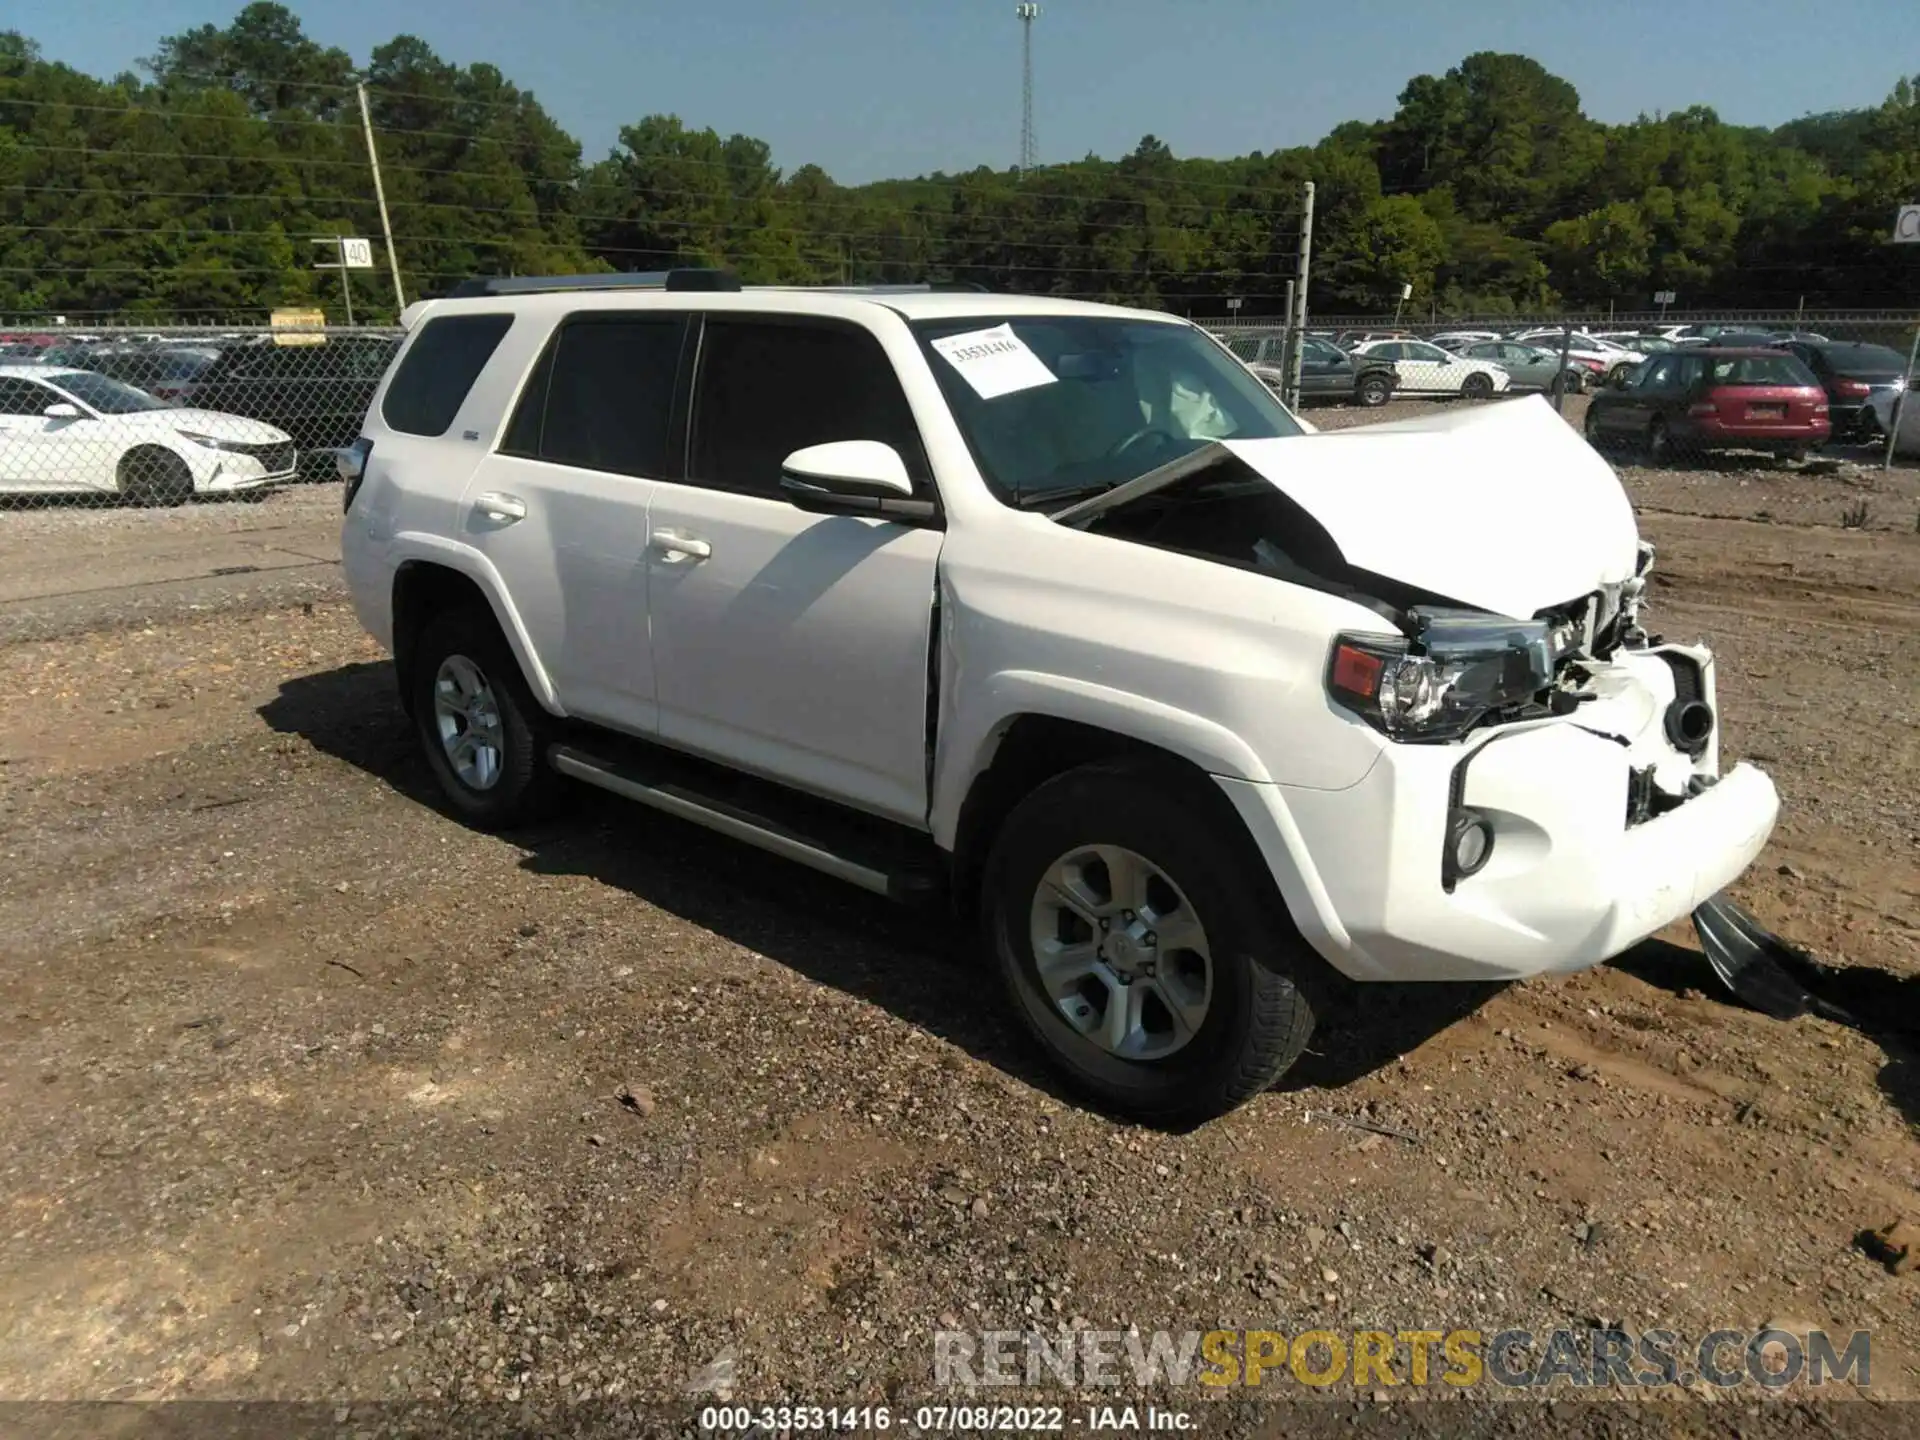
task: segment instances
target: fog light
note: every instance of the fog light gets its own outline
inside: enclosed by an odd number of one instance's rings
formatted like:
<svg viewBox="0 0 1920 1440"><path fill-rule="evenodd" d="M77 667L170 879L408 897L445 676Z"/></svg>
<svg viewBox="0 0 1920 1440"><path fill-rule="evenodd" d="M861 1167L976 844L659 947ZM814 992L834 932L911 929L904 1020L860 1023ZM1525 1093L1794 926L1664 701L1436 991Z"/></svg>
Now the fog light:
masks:
<svg viewBox="0 0 1920 1440"><path fill-rule="evenodd" d="M1449 821L1447 845L1450 879L1470 877L1484 867L1491 855L1494 844L1493 828L1484 816L1469 809L1461 808L1453 811Z"/></svg>

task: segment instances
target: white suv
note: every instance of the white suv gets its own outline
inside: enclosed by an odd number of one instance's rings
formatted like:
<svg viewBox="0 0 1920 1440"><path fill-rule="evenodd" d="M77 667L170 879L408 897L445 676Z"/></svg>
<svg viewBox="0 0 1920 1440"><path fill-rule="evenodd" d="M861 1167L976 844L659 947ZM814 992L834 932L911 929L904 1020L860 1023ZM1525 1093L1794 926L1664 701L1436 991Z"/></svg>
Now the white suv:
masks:
<svg viewBox="0 0 1920 1440"><path fill-rule="evenodd" d="M1311 434L1205 332L1167 315L1049 299L913 290L743 289L707 271L661 277L495 281L420 307L355 447L345 454L344 568L365 626L389 647L427 760L453 808L476 825L507 826L544 810L564 776L608 789L883 894L946 897L977 923L1023 1022L1073 1079L1110 1107L1170 1124L1217 1114L1268 1086L1298 1057L1336 981L1498 979L1595 965L1680 917L1738 876L1767 840L1778 806L1770 780L1745 764L1719 775L1713 665L1705 648L1658 643L1637 619L1648 550L1612 471L1539 399L1330 434Z"/></svg>

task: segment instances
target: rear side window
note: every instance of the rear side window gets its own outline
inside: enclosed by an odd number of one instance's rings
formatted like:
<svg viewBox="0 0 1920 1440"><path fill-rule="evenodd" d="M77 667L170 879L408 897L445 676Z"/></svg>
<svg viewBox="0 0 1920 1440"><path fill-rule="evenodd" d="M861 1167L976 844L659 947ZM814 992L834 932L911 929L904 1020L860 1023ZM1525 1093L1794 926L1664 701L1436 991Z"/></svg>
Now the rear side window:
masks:
<svg viewBox="0 0 1920 1440"><path fill-rule="evenodd" d="M679 469L672 456L672 405L685 325L682 316L648 317L577 315L562 323L529 379L500 448L504 453L595 470L655 478L677 478Z"/></svg>
<svg viewBox="0 0 1920 1440"><path fill-rule="evenodd" d="M422 436L445 435L476 380L513 321L509 314L448 315L428 320L402 359L380 408L385 423L395 431Z"/></svg>
<svg viewBox="0 0 1920 1440"><path fill-rule="evenodd" d="M695 408L692 479L717 488L777 496L782 461L794 450L831 441L874 440L893 445L916 481L925 482L928 467L910 408L888 356L874 336L854 326L708 317L702 347L699 385Z"/></svg>

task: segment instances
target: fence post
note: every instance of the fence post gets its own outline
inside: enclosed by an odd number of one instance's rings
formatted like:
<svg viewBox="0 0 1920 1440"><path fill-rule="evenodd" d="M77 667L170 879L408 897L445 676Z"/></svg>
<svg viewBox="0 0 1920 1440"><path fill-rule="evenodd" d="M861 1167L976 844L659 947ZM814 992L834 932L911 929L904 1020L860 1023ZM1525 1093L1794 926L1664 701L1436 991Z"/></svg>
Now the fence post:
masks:
<svg viewBox="0 0 1920 1440"><path fill-rule="evenodd" d="M1565 377L1569 357L1571 338L1573 328L1570 322L1564 325L1554 392L1554 406L1557 413L1564 414L1564 402L1566 390Z"/></svg>
<svg viewBox="0 0 1920 1440"><path fill-rule="evenodd" d="M1907 365L1905 382L1901 390L1895 397L1889 418L1887 442L1883 462L1883 472L1891 470L1901 426L1903 409L1913 387L1916 362L1920 360L1920 319L1917 319Z"/></svg>
<svg viewBox="0 0 1920 1440"><path fill-rule="evenodd" d="M1283 386L1283 402L1293 409L1299 405L1300 377L1304 332L1306 324L1315 187L1313 181L1303 183L1303 205L1292 307L1289 324Z"/></svg>

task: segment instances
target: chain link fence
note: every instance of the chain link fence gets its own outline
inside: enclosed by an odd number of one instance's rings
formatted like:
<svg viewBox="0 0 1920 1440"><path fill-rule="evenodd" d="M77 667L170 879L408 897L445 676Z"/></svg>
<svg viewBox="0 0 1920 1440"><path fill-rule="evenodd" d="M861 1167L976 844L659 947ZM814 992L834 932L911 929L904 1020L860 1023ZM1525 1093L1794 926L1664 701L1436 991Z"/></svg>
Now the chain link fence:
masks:
<svg viewBox="0 0 1920 1440"><path fill-rule="evenodd" d="M1322 428L1426 412L1438 405L1482 403L1529 392L1543 394L1611 460L1642 507L1732 518L1877 530L1920 530L1920 398L1900 415L1901 445L1889 469L1886 436L1908 382L1916 315L1856 312L1815 314L1469 320L1395 324L1365 317L1320 318L1300 337L1299 402ZM124 328L0 325L0 509L93 503L151 506L250 496L334 475L332 450L352 441L401 334L392 328L222 326ZM1253 321L1210 328L1278 392L1287 390L1290 334L1285 324Z"/></svg>
<svg viewBox="0 0 1920 1440"><path fill-rule="evenodd" d="M1396 323L1391 317L1318 317L1301 337L1297 383L1287 369L1291 334L1285 325L1259 322L1210 326L1221 341L1282 395L1296 382L1299 401L1323 429L1421 413L1439 405L1486 402L1526 393L1542 394L1612 462L1641 508L1767 522L1884 530L1920 530L1920 396L1908 400L1918 316L1908 311L1497 318ZM1898 407L1899 441L1888 446Z"/></svg>
<svg viewBox="0 0 1920 1440"><path fill-rule="evenodd" d="M396 329L220 327L136 329L0 326L0 507L111 503L168 507L198 499L262 495L277 487L334 477L333 450L357 437L369 402L400 341Z"/></svg>

